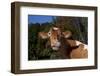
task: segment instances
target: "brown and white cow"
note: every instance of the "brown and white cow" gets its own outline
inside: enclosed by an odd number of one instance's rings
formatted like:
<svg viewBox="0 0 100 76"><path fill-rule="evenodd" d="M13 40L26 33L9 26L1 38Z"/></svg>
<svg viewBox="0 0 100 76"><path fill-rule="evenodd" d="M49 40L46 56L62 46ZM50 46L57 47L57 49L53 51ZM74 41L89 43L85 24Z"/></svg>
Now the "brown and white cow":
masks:
<svg viewBox="0 0 100 76"><path fill-rule="evenodd" d="M82 42L75 40L73 40L68 38L72 36L72 33L69 31L62 32L60 28L56 27L52 27L49 32L45 33L47 32L39 32L39 36L43 39L47 39L48 38L50 42L51 47L53 50L57 50L59 55L61 55L62 58L87 58L88 56L88 54L87 45L82 43Z"/></svg>

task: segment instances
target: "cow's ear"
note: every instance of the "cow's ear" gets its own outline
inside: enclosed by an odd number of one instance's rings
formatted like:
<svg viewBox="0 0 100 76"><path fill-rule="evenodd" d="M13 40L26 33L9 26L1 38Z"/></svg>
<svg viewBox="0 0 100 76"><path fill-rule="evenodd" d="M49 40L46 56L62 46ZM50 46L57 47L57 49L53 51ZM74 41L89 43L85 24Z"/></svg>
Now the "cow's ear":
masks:
<svg viewBox="0 0 100 76"><path fill-rule="evenodd" d="M41 37L43 39L47 39L48 37L48 33L44 32L40 32L38 33L39 37Z"/></svg>
<svg viewBox="0 0 100 76"><path fill-rule="evenodd" d="M72 33L69 31L65 31L64 33L63 31L63 36L66 38L68 38L72 36Z"/></svg>

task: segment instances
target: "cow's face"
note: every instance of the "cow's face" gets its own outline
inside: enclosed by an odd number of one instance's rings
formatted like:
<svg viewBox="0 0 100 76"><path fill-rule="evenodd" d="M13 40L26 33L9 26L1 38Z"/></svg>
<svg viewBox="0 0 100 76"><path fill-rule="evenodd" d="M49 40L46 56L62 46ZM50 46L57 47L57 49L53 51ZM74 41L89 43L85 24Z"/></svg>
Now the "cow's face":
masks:
<svg viewBox="0 0 100 76"><path fill-rule="evenodd" d="M51 29L50 30L48 33L49 38L50 40L50 44L53 50L58 50L61 44L60 42L61 36L61 32L59 28L54 27Z"/></svg>
<svg viewBox="0 0 100 76"><path fill-rule="evenodd" d="M63 35L65 38L69 38L71 36L71 32L69 31L63 32L59 29L61 28L54 27L53 28L52 27L48 33L43 32L39 32L39 36L43 38L41 39L44 39L49 38L51 47L53 50L58 50L61 45L61 42L60 42Z"/></svg>

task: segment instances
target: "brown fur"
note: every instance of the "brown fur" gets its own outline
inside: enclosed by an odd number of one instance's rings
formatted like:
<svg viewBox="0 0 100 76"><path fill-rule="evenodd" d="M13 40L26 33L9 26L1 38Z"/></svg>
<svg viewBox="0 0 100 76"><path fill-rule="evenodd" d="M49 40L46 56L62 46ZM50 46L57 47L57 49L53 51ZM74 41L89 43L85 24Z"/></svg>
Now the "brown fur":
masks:
<svg viewBox="0 0 100 76"><path fill-rule="evenodd" d="M50 38L51 46L54 46L55 44L58 40L58 35L61 34L57 31L59 30L54 30L52 29Z"/></svg>
<svg viewBox="0 0 100 76"><path fill-rule="evenodd" d="M76 41L77 40L73 40L67 39L72 35L70 31L64 32L61 31L60 28L54 30L53 28L49 31L51 35L49 36L51 37L48 37L48 33L40 32L39 35L43 37L45 40L46 37L49 38L51 46L52 47L56 45L56 41L57 43L59 41L61 44L58 50L58 54L63 58L68 58L66 59L72 58L70 59L79 58L87 58L88 56L88 50L86 49L84 49L84 44L83 43L77 46ZM68 36L68 38L65 37Z"/></svg>
<svg viewBox="0 0 100 76"><path fill-rule="evenodd" d="M88 58L88 53L87 49L84 49L84 45L82 44L80 44L78 48L74 49L73 50L70 55L70 56L72 59L75 58Z"/></svg>
<svg viewBox="0 0 100 76"><path fill-rule="evenodd" d="M60 54L62 58L65 58L68 59L72 57L70 55L74 48L75 49L76 49L80 46L76 46L75 40L70 40L65 38L61 38L61 42L60 40L61 44L61 46L58 51Z"/></svg>

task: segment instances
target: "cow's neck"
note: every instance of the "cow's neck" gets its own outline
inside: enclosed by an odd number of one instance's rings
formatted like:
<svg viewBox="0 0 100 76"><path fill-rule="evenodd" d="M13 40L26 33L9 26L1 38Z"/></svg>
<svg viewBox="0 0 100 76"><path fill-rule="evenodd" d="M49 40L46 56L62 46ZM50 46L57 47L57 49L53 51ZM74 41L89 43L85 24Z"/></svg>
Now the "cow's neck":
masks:
<svg viewBox="0 0 100 76"><path fill-rule="evenodd" d="M62 58L66 58L69 59L70 58L70 54L72 50L78 48L78 46L75 46L75 45L73 40L69 40L64 38L61 38L61 42L60 40L61 44L61 46L59 50L59 52ZM73 41L73 45L72 47L71 41Z"/></svg>
<svg viewBox="0 0 100 76"><path fill-rule="evenodd" d="M65 43L66 41L66 39L65 38L61 38L60 42L61 44L61 45L58 52L59 52L59 55L63 58L69 58L68 52L69 54L69 52L65 50L67 49L71 46Z"/></svg>

